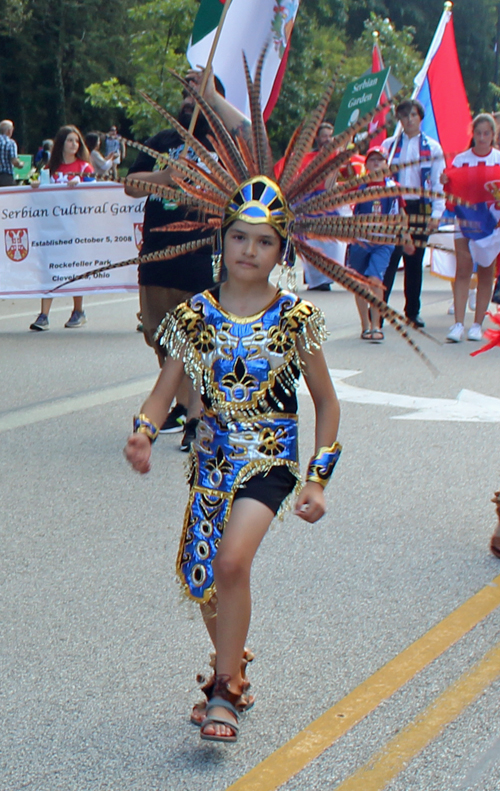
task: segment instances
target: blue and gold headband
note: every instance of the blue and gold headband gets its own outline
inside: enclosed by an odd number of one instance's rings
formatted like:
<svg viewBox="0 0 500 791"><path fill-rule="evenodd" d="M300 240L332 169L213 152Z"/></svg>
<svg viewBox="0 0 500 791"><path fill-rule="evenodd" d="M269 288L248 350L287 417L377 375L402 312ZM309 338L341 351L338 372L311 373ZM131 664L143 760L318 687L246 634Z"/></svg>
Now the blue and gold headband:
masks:
<svg viewBox="0 0 500 791"><path fill-rule="evenodd" d="M222 224L222 229L238 220L254 224L264 223L270 225L284 240L289 236L292 225L293 215L283 194L278 184L266 176L260 175L244 181L232 195L225 208Z"/></svg>

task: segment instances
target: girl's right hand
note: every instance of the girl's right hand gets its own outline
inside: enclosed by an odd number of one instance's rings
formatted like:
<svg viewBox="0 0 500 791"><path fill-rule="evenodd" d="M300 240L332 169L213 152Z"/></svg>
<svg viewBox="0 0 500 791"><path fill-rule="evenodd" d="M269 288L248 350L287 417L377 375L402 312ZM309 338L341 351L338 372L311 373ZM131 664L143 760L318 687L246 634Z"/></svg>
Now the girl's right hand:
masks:
<svg viewBox="0 0 500 791"><path fill-rule="evenodd" d="M145 474L150 471L151 442L145 434L139 433L134 433L129 438L126 446L124 449L124 454L127 460L135 470L142 474Z"/></svg>

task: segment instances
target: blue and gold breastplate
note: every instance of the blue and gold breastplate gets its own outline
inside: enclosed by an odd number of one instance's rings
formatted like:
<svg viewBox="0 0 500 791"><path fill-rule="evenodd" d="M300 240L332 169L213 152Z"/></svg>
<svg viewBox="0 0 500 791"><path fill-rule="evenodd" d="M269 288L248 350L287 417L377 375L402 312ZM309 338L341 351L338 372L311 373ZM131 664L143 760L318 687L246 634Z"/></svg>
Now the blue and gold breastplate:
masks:
<svg viewBox="0 0 500 791"><path fill-rule="evenodd" d="M214 593L212 562L229 516L235 491L255 474L269 471L274 465L286 465L299 480L296 388L301 371L300 345L307 351L317 348L326 336L323 314L313 305L288 292L279 291L271 304L260 313L249 317L236 317L224 311L211 293L207 291L194 297L167 316L158 329L157 338L169 356L183 359L185 369L202 396L206 410L199 424L191 455L191 489L177 563L178 573L187 594L197 602L208 601Z"/></svg>
<svg viewBox="0 0 500 791"><path fill-rule="evenodd" d="M238 317L224 311L210 292L205 291L180 306L162 322L156 335L169 356L183 359L187 372L202 395L207 410L225 419L250 417L269 412L296 411L295 391L301 369L298 340L307 351L319 346L325 337L323 314L313 305L288 292L279 291L271 304L260 313L249 317Z"/></svg>

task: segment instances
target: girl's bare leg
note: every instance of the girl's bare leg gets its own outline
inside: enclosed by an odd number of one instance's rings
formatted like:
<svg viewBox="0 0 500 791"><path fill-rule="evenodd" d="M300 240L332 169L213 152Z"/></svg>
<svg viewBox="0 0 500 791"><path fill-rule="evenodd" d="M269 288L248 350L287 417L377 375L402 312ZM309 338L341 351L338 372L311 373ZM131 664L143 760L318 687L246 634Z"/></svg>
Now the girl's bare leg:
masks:
<svg viewBox="0 0 500 791"><path fill-rule="evenodd" d="M202 617L206 628L214 647L216 647L216 630L217 616L215 607L209 602L200 606Z"/></svg>
<svg viewBox="0 0 500 791"><path fill-rule="evenodd" d="M380 314L378 309L372 306L371 305L369 312L371 329L375 332L379 332ZM382 282L376 277L371 277L370 280L373 292L378 299L382 300L383 298L384 290Z"/></svg>
<svg viewBox="0 0 500 791"><path fill-rule="evenodd" d="M73 299L74 306L74 310L79 312L83 312L83 296L74 296Z"/></svg>
<svg viewBox="0 0 500 791"><path fill-rule="evenodd" d="M235 501L228 524L225 529L213 566L218 598L215 643L217 654L217 675L227 676L230 692L240 693L243 678L241 672L241 661L250 622L251 610L250 576L253 559L261 542L265 535L274 516L273 511L263 504L250 498L242 498ZM203 727L204 733L231 736L232 732L230 728L223 725L208 724ZM227 718L228 714L226 710L214 708L210 713L215 717L220 715Z"/></svg>
<svg viewBox="0 0 500 791"><path fill-rule="evenodd" d="M477 286L476 307L474 322L482 326L482 324L491 299L493 287L495 261L488 267L477 266L477 278L478 282Z"/></svg>
<svg viewBox="0 0 500 791"><path fill-rule="evenodd" d="M363 332L370 329L370 316L368 304L365 300L357 295L355 295L356 304L360 318L362 331Z"/></svg>
<svg viewBox="0 0 500 791"><path fill-rule="evenodd" d="M42 298L41 303L41 313L42 313L48 316L52 303L53 299L51 298Z"/></svg>
<svg viewBox="0 0 500 791"><path fill-rule="evenodd" d="M455 321L464 325L465 317L465 313L468 296L470 281L473 270L473 264L469 249L468 242L465 238L455 239L456 265L456 274L453 286L454 301Z"/></svg>

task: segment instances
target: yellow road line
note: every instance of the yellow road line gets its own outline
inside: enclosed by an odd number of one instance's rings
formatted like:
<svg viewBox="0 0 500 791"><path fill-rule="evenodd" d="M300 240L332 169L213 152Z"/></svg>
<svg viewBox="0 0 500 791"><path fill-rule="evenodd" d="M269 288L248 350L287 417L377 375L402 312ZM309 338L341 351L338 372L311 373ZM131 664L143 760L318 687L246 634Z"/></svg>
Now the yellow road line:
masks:
<svg viewBox="0 0 500 791"><path fill-rule="evenodd" d="M357 687L349 694L267 758L226 789L226 791L273 791L294 776L399 689L461 638L500 605L500 575L448 616Z"/></svg>
<svg viewBox="0 0 500 791"><path fill-rule="evenodd" d="M406 768L410 761L444 730L445 726L454 721L468 705L474 702L484 690L500 676L500 644L486 654L484 658L465 673L412 722L393 739L363 767L338 786L335 791L382 791L390 781Z"/></svg>

